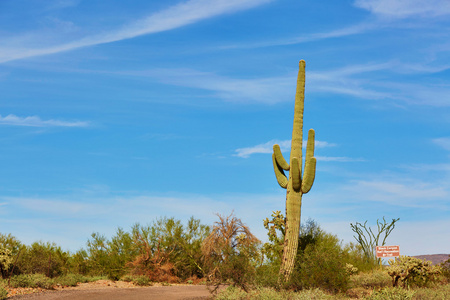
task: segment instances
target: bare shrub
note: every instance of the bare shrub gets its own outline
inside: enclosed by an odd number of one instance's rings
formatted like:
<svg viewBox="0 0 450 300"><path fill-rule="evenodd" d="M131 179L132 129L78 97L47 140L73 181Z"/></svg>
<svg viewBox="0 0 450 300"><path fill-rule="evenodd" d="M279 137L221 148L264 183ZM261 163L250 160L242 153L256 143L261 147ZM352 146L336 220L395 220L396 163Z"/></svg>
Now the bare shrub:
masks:
<svg viewBox="0 0 450 300"><path fill-rule="evenodd" d="M127 265L132 269L132 273L138 275L146 275L150 281L164 282L163 281L174 283L179 282L179 278L174 275L174 265L170 261L170 256L174 249L166 249L161 246L162 238L157 242L156 248L151 245L141 232L135 230L134 235L135 242L138 246L140 253Z"/></svg>
<svg viewBox="0 0 450 300"><path fill-rule="evenodd" d="M229 282L246 290L248 285L252 283L256 270L256 263L260 258L258 248L260 241L253 235L245 224L231 213L228 217L217 214L219 221L215 222L211 234L203 241L202 249L205 265L209 271L208 276L210 281L217 286L221 283L225 282Z"/></svg>

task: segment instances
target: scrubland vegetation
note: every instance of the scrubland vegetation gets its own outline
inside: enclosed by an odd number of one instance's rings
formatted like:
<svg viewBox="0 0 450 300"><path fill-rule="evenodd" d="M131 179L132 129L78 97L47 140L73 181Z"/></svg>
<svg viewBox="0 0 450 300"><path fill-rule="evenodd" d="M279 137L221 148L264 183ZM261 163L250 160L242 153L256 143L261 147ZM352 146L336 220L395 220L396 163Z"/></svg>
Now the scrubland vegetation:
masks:
<svg viewBox="0 0 450 300"><path fill-rule="evenodd" d="M450 299L450 259L444 264L437 266L415 258L401 257L387 267L380 266L376 260L367 256L361 245L352 243L344 245L338 237L324 231L311 219L301 226L298 249L291 281L282 284L278 281L284 237L284 216L279 212L275 212L263 222L268 232L268 242L262 244L242 221L233 215L227 216L218 215L218 221L210 226L203 224L199 220L192 218L185 224L173 218L161 218L148 225L135 224L129 232L119 228L113 237L108 238L99 233L93 233L84 248L72 254L53 243L36 242L26 246L10 234L0 234L0 299L6 299L8 287L38 287L51 290L55 285L70 286L103 278L126 281L145 286L158 282L168 285L177 283L209 285L212 291L222 283L229 286L214 295L218 299L348 299L352 298L367 299Z"/></svg>

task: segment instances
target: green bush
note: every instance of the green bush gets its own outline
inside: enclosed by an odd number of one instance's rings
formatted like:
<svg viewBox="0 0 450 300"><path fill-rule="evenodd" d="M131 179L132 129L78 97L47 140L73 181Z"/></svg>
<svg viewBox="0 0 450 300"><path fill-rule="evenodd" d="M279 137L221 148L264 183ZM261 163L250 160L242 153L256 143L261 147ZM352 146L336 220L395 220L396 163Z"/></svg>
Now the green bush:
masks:
<svg viewBox="0 0 450 300"><path fill-rule="evenodd" d="M148 277L144 275L140 275L142 276L135 276L132 280L133 284L140 286L147 286L152 285L152 283Z"/></svg>
<svg viewBox="0 0 450 300"><path fill-rule="evenodd" d="M382 288L391 286L391 278L386 271L382 270L374 270L371 272L366 272L353 275L350 278L350 288L356 288L361 287L367 289Z"/></svg>
<svg viewBox="0 0 450 300"><path fill-rule="evenodd" d="M307 224L302 228L299 240L299 250L296 258L294 271L291 281L287 286L296 290L318 288L334 293L347 290L350 275L347 273L346 266L344 261L345 253L338 238L331 234L323 232L317 224L313 221L309 220Z"/></svg>
<svg viewBox="0 0 450 300"><path fill-rule="evenodd" d="M49 278L42 274L22 274L20 275L16 275L11 277L10 286L16 288L20 287L31 288L35 288L52 289L54 284L53 280Z"/></svg>
<svg viewBox="0 0 450 300"><path fill-rule="evenodd" d="M448 280L450 280L450 256L449 254L449 258L445 261L440 264L441 270L441 274Z"/></svg>
<svg viewBox="0 0 450 300"><path fill-rule="evenodd" d="M8 293L5 287L1 281L0 283L0 300L8 299L7 298Z"/></svg>
<svg viewBox="0 0 450 300"><path fill-rule="evenodd" d="M128 282L132 282L134 277L135 277L135 276L127 274L123 276L120 279L120 281Z"/></svg>
<svg viewBox="0 0 450 300"><path fill-rule="evenodd" d="M413 299L416 300L426 300L435 299L437 300L450 299L450 284L444 284L442 285L438 285L432 288L424 288L416 289L415 292Z"/></svg>
<svg viewBox="0 0 450 300"><path fill-rule="evenodd" d="M51 278L62 275L67 272L69 267L70 253L64 251L54 243L35 242L31 245L26 247L21 253L18 260L17 265L18 272L22 274L33 274L37 273L44 274Z"/></svg>
<svg viewBox="0 0 450 300"><path fill-rule="evenodd" d="M266 263L258 267L256 271L255 282L256 286L269 287L274 288L278 287L278 279L280 266L280 262L273 262L269 263Z"/></svg>
<svg viewBox="0 0 450 300"><path fill-rule="evenodd" d="M344 256L343 258L346 263L350 264L354 267L357 268L358 272L366 272L371 271L375 268L379 267L379 266L376 260L367 259L366 255L361 245L350 242L350 243L346 244L344 248Z"/></svg>
<svg viewBox="0 0 450 300"><path fill-rule="evenodd" d="M10 282L10 286L15 288L22 287L33 287L33 283L30 275L28 274L22 274L20 275L16 275L11 277Z"/></svg>
<svg viewBox="0 0 450 300"><path fill-rule="evenodd" d="M299 292L295 292L286 290L277 291L277 290L273 288L269 288L261 287L251 290L248 293L241 289L233 286L230 286L225 289L219 292L215 298L215 299L220 300L242 300L247 299L270 300L329 300L334 299L334 297L325 293L319 289L304 290Z"/></svg>
<svg viewBox="0 0 450 300"><path fill-rule="evenodd" d="M368 296L363 299L372 300L408 300L413 299L413 297L415 293L413 290L409 290L401 288L397 288L389 287L391 288L380 289L382 290L375 291L369 296Z"/></svg>
<svg viewBox="0 0 450 300"><path fill-rule="evenodd" d="M89 281L90 280L86 277L80 274L76 274L71 273L67 274L54 278L54 283L63 286L77 286L79 282L80 283L84 283Z"/></svg>
<svg viewBox="0 0 450 300"><path fill-rule="evenodd" d="M87 244L87 250L79 250L72 261L74 268L83 274L94 274L107 276L115 281L129 273L149 276L152 281L166 281L175 282L192 277L202 278L204 274L201 247L203 240L209 233L209 227L201 224L199 220L192 217L184 227L180 220L173 218L159 218L150 225L144 226L136 223L128 233L119 228L110 241L104 236L98 233L93 233Z"/></svg>

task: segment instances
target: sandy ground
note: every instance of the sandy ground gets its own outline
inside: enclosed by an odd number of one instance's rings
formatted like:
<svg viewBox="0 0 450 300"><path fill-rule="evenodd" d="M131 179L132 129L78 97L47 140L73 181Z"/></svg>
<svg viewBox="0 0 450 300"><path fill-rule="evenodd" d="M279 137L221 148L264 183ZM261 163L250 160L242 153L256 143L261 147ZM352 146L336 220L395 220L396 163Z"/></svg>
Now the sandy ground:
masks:
<svg viewBox="0 0 450 300"><path fill-rule="evenodd" d="M57 289L48 291L40 289L21 289L11 290L9 299L16 300L28 299L30 300L34 299L38 300L51 299L78 300L86 299L113 300L117 300L122 299L126 300L145 299L153 299L157 300L162 299L172 300L179 299L212 299L212 295L205 285L177 285L165 286L157 285L149 287L141 287L135 286L131 283L123 282L119 281L115 282L106 280L89 283L82 283L75 287L55 287Z"/></svg>

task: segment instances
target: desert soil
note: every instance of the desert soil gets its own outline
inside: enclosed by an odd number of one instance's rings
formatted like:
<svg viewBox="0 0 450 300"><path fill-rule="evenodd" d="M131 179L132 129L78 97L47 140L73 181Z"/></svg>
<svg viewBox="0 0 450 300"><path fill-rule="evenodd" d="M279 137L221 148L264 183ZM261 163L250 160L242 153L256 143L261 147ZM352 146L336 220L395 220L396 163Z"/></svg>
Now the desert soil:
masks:
<svg viewBox="0 0 450 300"><path fill-rule="evenodd" d="M139 287L129 283L118 281L100 280L95 282L78 284L76 287L56 287L55 290L48 291L40 289L15 289L11 290L8 299L15 300L48 300L58 299L71 300L93 299L96 300L117 300L121 299L126 300L149 299L153 299L157 300L162 299L172 300L185 299L212 299L211 293L205 285L180 285L162 286L158 284L148 287Z"/></svg>

